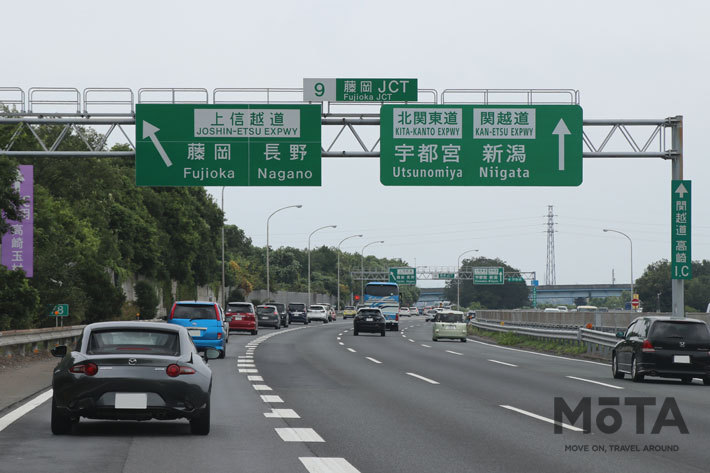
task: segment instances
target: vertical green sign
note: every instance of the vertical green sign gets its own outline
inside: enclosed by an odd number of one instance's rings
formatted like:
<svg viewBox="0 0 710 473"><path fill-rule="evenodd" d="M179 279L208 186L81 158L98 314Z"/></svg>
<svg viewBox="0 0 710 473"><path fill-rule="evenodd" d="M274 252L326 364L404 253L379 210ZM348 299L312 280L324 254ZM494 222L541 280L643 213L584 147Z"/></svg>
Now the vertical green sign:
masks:
<svg viewBox="0 0 710 473"><path fill-rule="evenodd" d="M402 267L404 268L389 268L389 282L393 282L402 285L416 285L416 268Z"/></svg>
<svg viewBox="0 0 710 473"><path fill-rule="evenodd" d="M671 273L672 279L692 279L691 242L691 180L672 180L671 191L671 225L672 233L671 240L672 244L671 253Z"/></svg>
<svg viewBox="0 0 710 473"><path fill-rule="evenodd" d="M284 105L240 104L218 105L190 104L137 104L136 112L136 184L148 186L319 186L321 182L321 107L317 105Z"/></svg>
<svg viewBox="0 0 710 473"><path fill-rule="evenodd" d="M577 105L392 105L381 106L380 147L380 180L383 185L423 186L579 186L582 182L582 115L582 108Z"/></svg>
<svg viewBox="0 0 710 473"><path fill-rule="evenodd" d="M504 284L504 267L472 267L473 275L473 285L495 285Z"/></svg>

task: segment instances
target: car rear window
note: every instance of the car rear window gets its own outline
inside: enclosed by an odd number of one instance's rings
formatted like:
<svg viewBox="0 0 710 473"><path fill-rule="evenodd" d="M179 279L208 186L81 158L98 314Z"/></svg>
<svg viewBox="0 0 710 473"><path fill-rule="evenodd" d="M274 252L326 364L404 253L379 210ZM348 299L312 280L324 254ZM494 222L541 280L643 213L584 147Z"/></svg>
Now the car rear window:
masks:
<svg viewBox="0 0 710 473"><path fill-rule="evenodd" d="M309 308L312 310L317 311L323 311L326 309L322 306L317 305L313 305Z"/></svg>
<svg viewBox="0 0 710 473"><path fill-rule="evenodd" d="M710 332L706 324L702 323L679 322L669 321L657 321L653 326L650 337L654 339L679 339L703 341L710 341Z"/></svg>
<svg viewBox="0 0 710 473"><path fill-rule="evenodd" d="M303 311L305 308L305 304L289 304L288 309L292 311Z"/></svg>
<svg viewBox="0 0 710 473"><path fill-rule="evenodd" d="M460 314L439 314L438 317L438 321L441 322L452 323L456 323L463 322L462 315Z"/></svg>
<svg viewBox="0 0 710 473"><path fill-rule="evenodd" d="M260 315L270 315L275 313L275 308L271 307L258 307L257 310L257 314Z"/></svg>
<svg viewBox="0 0 710 473"><path fill-rule="evenodd" d="M176 356L180 355L180 350L178 333L154 330L139 330L116 329L112 330L93 331L90 336L87 350L87 354L143 354Z"/></svg>
<svg viewBox="0 0 710 473"><path fill-rule="evenodd" d="M216 319L216 314L214 304L202 304L204 305L196 304L178 304L175 308L172 318L197 319Z"/></svg>
<svg viewBox="0 0 710 473"><path fill-rule="evenodd" d="M358 315L370 317L375 316L379 316L380 314L380 312L375 310L361 310Z"/></svg>
<svg viewBox="0 0 710 473"><path fill-rule="evenodd" d="M229 312L252 313L253 313L252 305L248 304L239 304L229 303L227 307L227 311Z"/></svg>

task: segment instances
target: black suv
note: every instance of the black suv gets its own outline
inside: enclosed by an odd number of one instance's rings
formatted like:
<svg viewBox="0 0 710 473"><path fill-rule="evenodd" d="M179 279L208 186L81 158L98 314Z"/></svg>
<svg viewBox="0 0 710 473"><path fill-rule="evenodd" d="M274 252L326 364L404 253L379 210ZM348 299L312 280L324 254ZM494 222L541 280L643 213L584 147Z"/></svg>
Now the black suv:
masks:
<svg viewBox="0 0 710 473"><path fill-rule="evenodd" d="M289 323L299 322L304 324L308 324L306 304L302 303L289 303L287 308L287 312L289 320Z"/></svg>
<svg viewBox="0 0 710 473"><path fill-rule="evenodd" d="M710 385L710 330L705 322L696 319L676 318L661 316L645 316L634 319L625 332L617 332L617 337L622 339L612 350L612 373L614 378L621 379L627 372L635 382L643 382L645 375L680 379L684 383L690 383L694 377L701 378L705 385Z"/></svg>

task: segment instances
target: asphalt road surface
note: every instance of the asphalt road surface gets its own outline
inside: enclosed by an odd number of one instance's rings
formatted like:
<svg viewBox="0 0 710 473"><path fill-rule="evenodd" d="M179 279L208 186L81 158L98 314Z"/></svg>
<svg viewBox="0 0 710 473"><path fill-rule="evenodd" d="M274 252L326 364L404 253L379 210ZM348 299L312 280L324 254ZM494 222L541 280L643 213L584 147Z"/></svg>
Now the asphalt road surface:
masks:
<svg viewBox="0 0 710 473"><path fill-rule="evenodd" d="M351 320L327 324L294 325L280 330L261 329L258 336L231 334L226 359L209 361L214 374L211 433L208 437L191 436L187 421L118 422L82 420L70 436L52 436L49 425L50 405L45 401L0 431L0 472L96 472L109 473L178 472L373 472L609 472L709 472L710 462L706 439L710 437L710 389L696 380L690 385L652 378L644 384L612 379L608 365L499 347L469 338L469 342L431 340L431 324L416 316L400 321L401 332L353 336ZM591 398L591 432L582 431L582 419L563 419L562 433L555 433L553 423L555 398L560 398L573 409L586 397ZM624 402L643 397L654 403L639 416L636 407ZM616 433L604 433L604 425L597 426L597 417L612 426L615 417L622 424ZM668 423L652 434L659 413ZM678 411L661 412L664 403L677 405ZM687 433L681 433L680 421L687 427Z"/></svg>

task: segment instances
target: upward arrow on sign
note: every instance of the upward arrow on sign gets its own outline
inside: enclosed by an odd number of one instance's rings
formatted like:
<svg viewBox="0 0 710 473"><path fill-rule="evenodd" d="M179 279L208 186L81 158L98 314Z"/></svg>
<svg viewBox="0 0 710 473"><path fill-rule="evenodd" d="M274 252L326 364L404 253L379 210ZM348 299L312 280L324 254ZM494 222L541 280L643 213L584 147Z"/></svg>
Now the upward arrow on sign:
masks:
<svg viewBox="0 0 710 473"><path fill-rule="evenodd" d="M558 135L559 143L559 159L558 168L561 172L565 169L564 148L564 141L565 135L570 135L571 133L565 123L563 119L560 119L558 123L552 133Z"/></svg>
<svg viewBox="0 0 710 473"><path fill-rule="evenodd" d="M684 198L684 195L688 192L683 183L680 183L680 184L676 190L675 191L679 196L680 198Z"/></svg>

